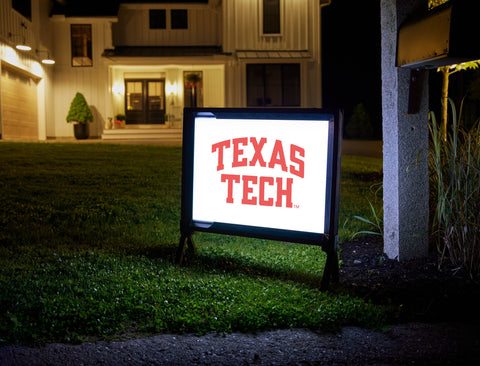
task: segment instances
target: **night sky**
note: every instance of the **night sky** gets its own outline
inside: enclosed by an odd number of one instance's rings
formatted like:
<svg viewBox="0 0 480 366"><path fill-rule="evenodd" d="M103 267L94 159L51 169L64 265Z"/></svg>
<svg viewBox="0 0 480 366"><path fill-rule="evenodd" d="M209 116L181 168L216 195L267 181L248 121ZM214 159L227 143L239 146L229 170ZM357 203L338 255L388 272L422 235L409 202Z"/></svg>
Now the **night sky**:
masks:
<svg viewBox="0 0 480 366"><path fill-rule="evenodd" d="M332 4L322 9L322 14L323 90L323 106L329 108L343 108L345 113L345 122L347 123L356 104L363 103L371 117L376 133L376 138L381 138L381 101L380 38L380 0L361 1L341 0L332 0Z"/></svg>

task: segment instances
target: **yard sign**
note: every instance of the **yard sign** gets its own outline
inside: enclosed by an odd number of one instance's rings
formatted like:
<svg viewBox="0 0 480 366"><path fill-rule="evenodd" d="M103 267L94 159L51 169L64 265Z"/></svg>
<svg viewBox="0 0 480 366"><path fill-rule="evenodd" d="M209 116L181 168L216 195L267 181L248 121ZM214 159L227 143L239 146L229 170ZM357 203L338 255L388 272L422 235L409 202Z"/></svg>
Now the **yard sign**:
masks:
<svg viewBox="0 0 480 366"><path fill-rule="evenodd" d="M186 108L184 112L181 240L177 259L182 262L186 243L193 248L191 236L195 230L303 243L322 246L328 255L328 266L334 266L333 274L337 276L338 268L336 253L340 157L339 150L340 116L318 109L224 109ZM326 269L324 279L332 272Z"/></svg>

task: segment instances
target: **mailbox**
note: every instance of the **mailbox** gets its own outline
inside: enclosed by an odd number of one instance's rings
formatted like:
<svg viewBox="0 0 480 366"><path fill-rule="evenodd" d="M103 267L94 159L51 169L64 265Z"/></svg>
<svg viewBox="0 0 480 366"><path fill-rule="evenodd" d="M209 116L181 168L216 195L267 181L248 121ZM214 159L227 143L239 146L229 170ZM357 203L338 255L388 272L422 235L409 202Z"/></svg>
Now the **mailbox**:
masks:
<svg viewBox="0 0 480 366"><path fill-rule="evenodd" d="M456 0L431 10L426 16L408 20L399 28L397 47L397 66L411 68L433 68L480 59L480 42L476 39L478 35L478 14L475 10L476 1L462 0Z"/></svg>

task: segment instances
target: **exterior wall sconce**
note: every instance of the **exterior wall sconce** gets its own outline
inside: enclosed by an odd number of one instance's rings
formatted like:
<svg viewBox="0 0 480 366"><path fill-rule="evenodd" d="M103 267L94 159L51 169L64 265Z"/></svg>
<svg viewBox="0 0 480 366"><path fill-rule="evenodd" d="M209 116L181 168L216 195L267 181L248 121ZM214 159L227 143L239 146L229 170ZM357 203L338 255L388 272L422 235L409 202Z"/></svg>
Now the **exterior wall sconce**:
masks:
<svg viewBox="0 0 480 366"><path fill-rule="evenodd" d="M38 54L41 58L41 62L44 64L51 65L55 64L55 60L52 58L50 56L48 51L38 50L36 50L37 56ZM46 57L41 57L40 54L46 54Z"/></svg>
<svg viewBox="0 0 480 366"><path fill-rule="evenodd" d="M173 96L177 95L178 90L177 85L176 83L170 83L172 84L167 84L166 89L167 94Z"/></svg>
<svg viewBox="0 0 480 366"><path fill-rule="evenodd" d="M11 33L9 33L9 38L20 39L15 45L16 49L24 51L30 51L32 50L31 46L27 44L26 39L24 35L15 35ZM21 23L22 28L26 30L27 28L28 27L24 24L26 23Z"/></svg>
<svg viewBox="0 0 480 366"><path fill-rule="evenodd" d="M112 92L120 96L124 95L125 91L125 88L123 84L118 83L114 83L112 87Z"/></svg>
<svg viewBox="0 0 480 366"><path fill-rule="evenodd" d="M19 43L15 45L16 49L24 51L30 51L32 48L24 42L26 41L24 39L22 43Z"/></svg>
<svg viewBox="0 0 480 366"><path fill-rule="evenodd" d="M178 90L177 84L175 83L170 83L166 85L166 93L168 97L169 95L171 102L170 100L170 105L173 106L176 104L176 97Z"/></svg>
<svg viewBox="0 0 480 366"><path fill-rule="evenodd" d="M9 33L9 38L18 39L20 38L21 39L19 42L15 43L15 48L19 50L26 51L31 51L32 48L26 42L26 40L24 36L14 35L11 33Z"/></svg>

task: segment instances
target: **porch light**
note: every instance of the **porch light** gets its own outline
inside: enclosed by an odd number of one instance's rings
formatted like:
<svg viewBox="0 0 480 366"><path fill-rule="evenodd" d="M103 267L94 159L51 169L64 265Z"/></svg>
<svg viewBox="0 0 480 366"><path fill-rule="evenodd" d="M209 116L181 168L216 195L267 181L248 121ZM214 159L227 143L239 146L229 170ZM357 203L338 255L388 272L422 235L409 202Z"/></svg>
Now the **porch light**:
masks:
<svg viewBox="0 0 480 366"><path fill-rule="evenodd" d="M55 60L54 59L50 57L50 55L48 51L38 50L36 50L37 55L40 55L41 53L46 54L46 57L41 57L41 62L44 64L51 65L55 64Z"/></svg>
<svg viewBox="0 0 480 366"><path fill-rule="evenodd" d="M114 83L112 87L112 92L118 95L123 95L125 93L125 89L124 84L118 83Z"/></svg>
<svg viewBox="0 0 480 366"><path fill-rule="evenodd" d="M43 59L40 61L44 64L46 64L50 65L55 64L55 60L54 60L48 56L46 56L48 57Z"/></svg>
<svg viewBox="0 0 480 366"><path fill-rule="evenodd" d="M20 39L15 45L16 49L24 51L30 51L32 50L31 46L27 44L26 39L24 34L20 35L16 35L9 32L9 34L8 32L9 38ZM22 21L21 26L25 31L27 28L27 26Z"/></svg>
<svg viewBox="0 0 480 366"><path fill-rule="evenodd" d="M16 45L16 49L24 51L30 51L32 48L24 42L26 41L24 39L23 42Z"/></svg>
<svg viewBox="0 0 480 366"><path fill-rule="evenodd" d="M166 89L167 95L171 95L173 96L177 95L178 88L176 83L170 83L166 85Z"/></svg>
<svg viewBox="0 0 480 366"><path fill-rule="evenodd" d="M19 50L25 51L29 51L32 49L26 42L26 40L24 36L19 35L15 35L11 33L9 33L9 38L18 39L20 39L20 41L15 43L15 48Z"/></svg>

